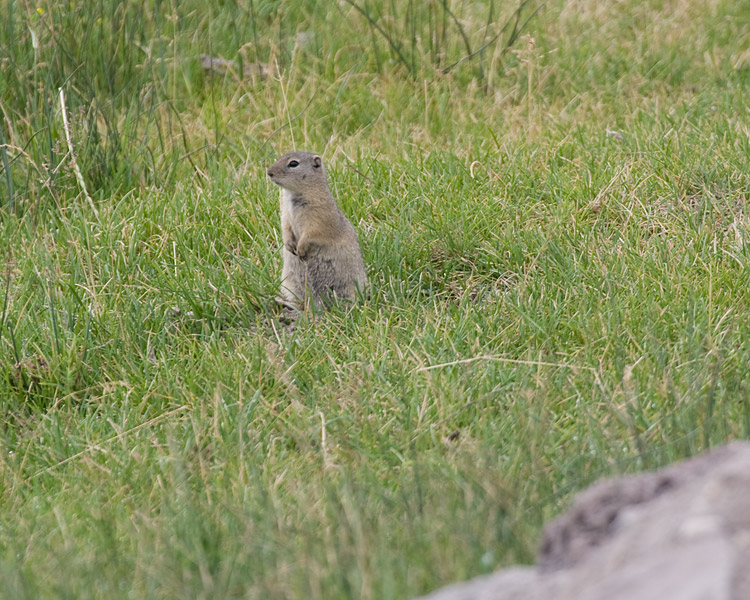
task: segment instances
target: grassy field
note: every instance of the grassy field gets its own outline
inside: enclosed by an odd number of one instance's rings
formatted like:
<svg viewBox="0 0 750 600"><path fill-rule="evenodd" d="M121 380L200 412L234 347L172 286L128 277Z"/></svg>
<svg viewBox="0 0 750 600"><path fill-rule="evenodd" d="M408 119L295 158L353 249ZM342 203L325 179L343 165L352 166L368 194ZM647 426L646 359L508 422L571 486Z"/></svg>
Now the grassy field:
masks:
<svg viewBox="0 0 750 600"><path fill-rule="evenodd" d="M556 0L523 6L514 31L516 3L466 2L230 2L7 2L0 9L0 407L0 598L185 599L410 598L444 584L534 558L542 522L565 508L573 493L602 476L653 468L750 433L750 8L749 0ZM370 300L315 318L303 315L291 331L273 301L281 270L278 191L265 177L265 167L291 148L322 152L341 207L358 229L372 285ZM235 70L204 73L200 54L238 60Z"/></svg>

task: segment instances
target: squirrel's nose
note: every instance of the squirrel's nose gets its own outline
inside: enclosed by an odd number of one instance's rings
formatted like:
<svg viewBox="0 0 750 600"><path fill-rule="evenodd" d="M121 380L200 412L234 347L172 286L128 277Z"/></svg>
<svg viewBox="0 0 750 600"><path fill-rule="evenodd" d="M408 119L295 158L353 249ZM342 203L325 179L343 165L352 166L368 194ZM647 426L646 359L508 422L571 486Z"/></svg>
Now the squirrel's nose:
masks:
<svg viewBox="0 0 750 600"><path fill-rule="evenodd" d="M271 178L275 177L274 176L274 172L269 168L267 171L267 175Z"/></svg>

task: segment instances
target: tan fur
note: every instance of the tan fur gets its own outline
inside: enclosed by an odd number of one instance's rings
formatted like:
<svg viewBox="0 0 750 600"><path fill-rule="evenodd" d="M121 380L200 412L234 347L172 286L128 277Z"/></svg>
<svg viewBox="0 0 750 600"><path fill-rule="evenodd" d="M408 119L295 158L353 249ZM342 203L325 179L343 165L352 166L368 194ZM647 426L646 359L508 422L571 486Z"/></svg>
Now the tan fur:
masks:
<svg viewBox="0 0 750 600"><path fill-rule="evenodd" d="M355 229L339 209L328 185L326 172L320 156L305 152L293 152L283 156L268 169L268 175L273 182L281 187L280 210L283 243L282 300L298 307L306 305L311 298L317 308L325 308L336 298L355 299L357 292L366 293L368 281Z"/></svg>

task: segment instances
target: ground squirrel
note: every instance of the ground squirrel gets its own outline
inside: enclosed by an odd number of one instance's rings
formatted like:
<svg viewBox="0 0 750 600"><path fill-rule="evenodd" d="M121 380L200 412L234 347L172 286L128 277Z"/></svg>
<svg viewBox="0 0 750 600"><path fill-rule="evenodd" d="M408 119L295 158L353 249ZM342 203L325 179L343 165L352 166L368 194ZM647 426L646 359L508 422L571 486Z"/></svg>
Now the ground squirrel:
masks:
<svg viewBox="0 0 750 600"><path fill-rule="evenodd" d="M326 171L320 156L305 152L293 152L283 156L267 170L268 177L281 188L280 205L282 236L283 241L282 302L298 307L307 305L311 296L316 308L326 308L334 298L355 299L357 292L366 293L367 277L355 229L339 209L328 185Z"/></svg>

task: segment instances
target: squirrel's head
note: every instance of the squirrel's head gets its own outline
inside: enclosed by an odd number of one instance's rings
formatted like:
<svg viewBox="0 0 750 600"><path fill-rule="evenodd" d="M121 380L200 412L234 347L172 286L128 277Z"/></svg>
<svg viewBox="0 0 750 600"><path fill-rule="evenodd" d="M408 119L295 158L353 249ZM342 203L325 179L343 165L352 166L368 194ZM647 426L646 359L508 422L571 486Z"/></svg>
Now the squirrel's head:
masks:
<svg viewBox="0 0 750 600"><path fill-rule="evenodd" d="M302 193L310 187L326 183L326 173L320 156L309 152L293 152L284 155L273 164L267 171L269 178L276 184L293 192Z"/></svg>

